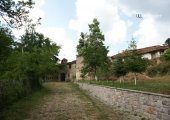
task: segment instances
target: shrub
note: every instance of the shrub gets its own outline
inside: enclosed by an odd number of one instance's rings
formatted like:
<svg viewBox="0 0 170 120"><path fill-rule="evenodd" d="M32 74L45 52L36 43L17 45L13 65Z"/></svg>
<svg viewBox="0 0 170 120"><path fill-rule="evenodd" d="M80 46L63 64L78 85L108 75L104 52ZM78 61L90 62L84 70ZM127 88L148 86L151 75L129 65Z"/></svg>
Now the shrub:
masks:
<svg viewBox="0 0 170 120"><path fill-rule="evenodd" d="M150 66L147 68L147 75L151 76L152 77L156 75L165 75L170 73L170 64L167 62L162 62L162 63Z"/></svg>
<svg viewBox="0 0 170 120"><path fill-rule="evenodd" d="M12 80L0 80L0 103L1 109L7 105L8 105L17 100L20 98L22 98L23 96L27 96L25 95L29 92L27 88L25 87L24 86L22 81Z"/></svg>

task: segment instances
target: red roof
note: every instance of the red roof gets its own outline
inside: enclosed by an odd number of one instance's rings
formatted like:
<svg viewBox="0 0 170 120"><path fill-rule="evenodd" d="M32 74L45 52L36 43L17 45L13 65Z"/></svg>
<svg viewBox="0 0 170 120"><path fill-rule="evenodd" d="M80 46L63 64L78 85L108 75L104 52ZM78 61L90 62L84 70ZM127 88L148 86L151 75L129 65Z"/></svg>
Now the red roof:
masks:
<svg viewBox="0 0 170 120"><path fill-rule="evenodd" d="M138 50L139 54L143 54L155 52L159 51L163 51L168 48L165 46L156 45L156 46L147 47L139 49Z"/></svg>
<svg viewBox="0 0 170 120"><path fill-rule="evenodd" d="M160 51L162 52L169 47L165 46L155 45L157 46L152 46L138 49L137 50L139 54L143 54L155 52ZM113 59L117 57L117 56L121 54L124 55L122 53L125 53L123 52L121 53L119 53L117 54L112 56L111 58Z"/></svg>

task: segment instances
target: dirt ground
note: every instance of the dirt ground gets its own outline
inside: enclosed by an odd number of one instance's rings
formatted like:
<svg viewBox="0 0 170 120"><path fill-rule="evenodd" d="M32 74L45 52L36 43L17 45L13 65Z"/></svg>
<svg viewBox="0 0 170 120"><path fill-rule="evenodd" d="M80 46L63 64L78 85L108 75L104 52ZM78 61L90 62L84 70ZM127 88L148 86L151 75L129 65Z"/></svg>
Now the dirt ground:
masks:
<svg viewBox="0 0 170 120"><path fill-rule="evenodd" d="M117 111L112 108L105 105L99 101L93 98L90 98L86 93L82 91L75 85L71 83L52 82L50 83L46 83L45 86L46 87L50 90L51 94L47 97L47 96L43 98L41 104L34 107L30 113L29 114L29 118L25 119L26 120L137 120L137 117L134 117L128 113L124 113L120 111Z"/></svg>

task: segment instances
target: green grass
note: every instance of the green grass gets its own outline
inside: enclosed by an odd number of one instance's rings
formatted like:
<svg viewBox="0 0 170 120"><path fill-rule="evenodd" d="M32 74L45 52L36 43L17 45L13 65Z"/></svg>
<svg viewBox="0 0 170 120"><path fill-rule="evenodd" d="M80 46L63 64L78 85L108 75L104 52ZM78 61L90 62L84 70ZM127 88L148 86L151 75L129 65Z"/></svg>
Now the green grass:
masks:
<svg viewBox="0 0 170 120"><path fill-rule="evenodd" d="M134 81L133 80L129 81L124 81L126 82L121 83L118 81L81 81L84 82L91 84L95 84L107 86L119 88L129 89L142 91L151 92L165 94L170 95L170 78L166 79L168 80L155 79L157 78L150 80L139 80L137 81L137 85L134 85Z"/></svg>
<svg viewBox="0 0 170 120"><path fill-rule="evenodd" d="M43 88L31 94L24 98L19 100L11 105L0 111L0 120L23 120L23 119L28 117L29 110L30 111L31 111L33 107L34 106L41 103L42 98L45 96L50 94L50 92L45 88Z"/></svg>

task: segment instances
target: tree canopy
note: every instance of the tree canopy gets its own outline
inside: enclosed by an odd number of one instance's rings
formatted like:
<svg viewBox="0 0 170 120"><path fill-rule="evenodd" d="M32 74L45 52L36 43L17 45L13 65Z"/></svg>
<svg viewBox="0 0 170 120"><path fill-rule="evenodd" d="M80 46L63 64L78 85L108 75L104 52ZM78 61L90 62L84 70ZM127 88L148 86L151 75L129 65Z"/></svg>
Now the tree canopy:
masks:
<svg viewBox="0 0 170 120"><path fill-rule="evenodd" d="M37 32L35 28L37 24L33 24L29 17L29 8L32 8L33 4L32 0L17 1L15 0L0 0L0 15L1 19L0 24L0 102L1 110L5 106L18 99L26 95L30 92L41 87L41 84L45 76L50 73L51 74L58 72L61 67L57 63L57 58L60 48L61 47L54 43L47 37L46 37L41 33ZM9 29L16 28L21 28L26 21L28 26L27 26L24 34L18 40L12 35L12 31Z"/></svg>
<svg viewBox="0 0 170 120"><path fill-rule="evenodd" d="M2 26L0 26L0 61L7 57L9 55L12 48L13 36L11 35L11 31L9 29Z"/></svg>
<svg viewBox="0 0 170 120"><path fill-rule="evenodd" d="M121 77L126 75L128 71L126 66L124 58L120 56L117 56L115 60L113 62L114 73L116 76L120 78L120 83L121 81Z"/></svg>
<svg viewBox="0 0 170 120"><path fill-rule="evenodd" d="M101 31L99 27L99 23L97 19L94 19L92 24L89 24L89 33L84 33L82 32L80 36L79 43L77 46L77 48L78 56L82 56L83 57L83 61L84 67L83 65L82 73L85 74L91 73L93 76L93 78L96 77L97 70L101 68L105 65L107 64L108 60L107 53L108 55L108 47L105 46L103 42L104 42L105 39L104 36Z"/></svg>
<svg viewBox="0 0 170 120"><path fill-rule="evenodd" d="M165 46L166 44L170 49L170 38L167 38L165 42Z"/></svg>
<svg viewBox="0 0 170 120"><path fill-rule="evenodd" d="M163 55L163 58L170 63L170 48L166 50Z"/></svg>
<svg viewBox="0 0 170 120"><path fill-rule="evenodd" d="M124 61L125 59L125 62L128 72L133 72L134 74L135 86L136 84L136 80L137 78L136 73L140 73L145 71L147 66L147 60L140 55L139 54L136 48L137 48L136 42L133 38L129 45L128 50L125 51L126 57L125 55Z"/></svg>
<svg viewBox="0 0 170 120"><path fill-rule="evenodd" d="M7 25L13 28L18 28L22 26L24 21L28 21L29 19L28 20L29 14L28 16L29 11L29 8L32 8L34 3L33 4L32 0L22 1L17 1L17 2L14 0L0 0L0 15L3 20L7 23Z"/></svg>

